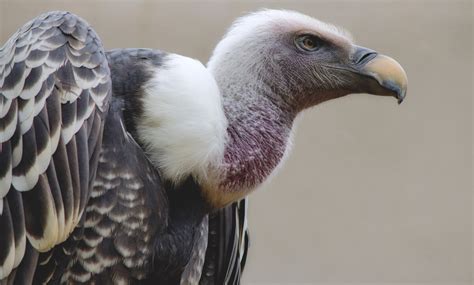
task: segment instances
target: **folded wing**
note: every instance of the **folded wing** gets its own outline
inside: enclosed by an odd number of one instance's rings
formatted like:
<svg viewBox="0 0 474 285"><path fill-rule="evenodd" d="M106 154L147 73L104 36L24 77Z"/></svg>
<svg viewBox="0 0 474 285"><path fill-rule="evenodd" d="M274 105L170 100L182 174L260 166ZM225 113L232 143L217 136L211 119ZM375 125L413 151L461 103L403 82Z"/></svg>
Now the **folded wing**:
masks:
<svg viewBox="0 0 474 285"><path fill-rule="evenodd" d="M25 254L25 248L30 246L40 252L44 252L67 239L81 218L88 200L97 166L103 126L103 119L107 110L111 87L110 73L100 40L95 33L85 21L67 12L49 12L31 21L14 34L0 50L0 233L0 280L6 278L21 262Z"/></svg>
<svg viewBox="0 0 474 285"><path fill-rule="evenodd" d="M206 252L204 265L199 284L203 285L212 284L240 284L240 279L245 266L249 244L249 240L247 224L247 216L248 198L245 198L238 202L235 202L228 206L209 215L209 226L208 243Z"/></svg>

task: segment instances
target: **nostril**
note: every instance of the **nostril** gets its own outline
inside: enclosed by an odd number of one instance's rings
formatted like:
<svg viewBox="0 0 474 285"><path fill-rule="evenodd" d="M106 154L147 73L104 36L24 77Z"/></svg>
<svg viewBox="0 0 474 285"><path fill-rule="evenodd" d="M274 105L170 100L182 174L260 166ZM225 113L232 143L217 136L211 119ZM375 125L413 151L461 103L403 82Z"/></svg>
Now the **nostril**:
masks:
<svg viewBox="0 0 474 285"><path fill-rule="evenodd" d="M376 52L369 52L364 54L357 60L356 64L363 64L369 61L374 58L377 54Z"/></svg>
<svg viewBox="0 0 474 285"><path fill-rule="evenodd" d="M353 63L359 65L364 64L374 58L377 54L378 53L370 49L358 46L357 45L352 56Z"/></svg>

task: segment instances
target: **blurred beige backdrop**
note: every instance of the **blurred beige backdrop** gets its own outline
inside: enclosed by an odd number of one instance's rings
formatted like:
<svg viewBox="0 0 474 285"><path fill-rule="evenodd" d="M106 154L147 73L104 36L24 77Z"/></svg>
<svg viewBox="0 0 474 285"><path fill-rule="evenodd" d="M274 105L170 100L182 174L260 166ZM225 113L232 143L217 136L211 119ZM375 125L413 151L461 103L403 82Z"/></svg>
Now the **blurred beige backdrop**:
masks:
<svg viewBox="0 0 474 285"><path fill-rule="evenodd" d="M473 6L471 1L318 1L226 2L78 1L0 1L0 42L4 42L22 24L44 11L62 9L77 13L93 25L107 48L126 47L146 47L162 49L197 58L206 63L213 48L234 18L261 7L293 9L347 28L351 31L358 43L394 57L405 67L409 77L408 97L400 107L393 99L362 95L355 95L323 104L307 112L299 124L292 154L278 176L263 189L252 195L250 208L251 250L243 284L368 284L471 284L473 267L472 260L472 157Z"/></svg>

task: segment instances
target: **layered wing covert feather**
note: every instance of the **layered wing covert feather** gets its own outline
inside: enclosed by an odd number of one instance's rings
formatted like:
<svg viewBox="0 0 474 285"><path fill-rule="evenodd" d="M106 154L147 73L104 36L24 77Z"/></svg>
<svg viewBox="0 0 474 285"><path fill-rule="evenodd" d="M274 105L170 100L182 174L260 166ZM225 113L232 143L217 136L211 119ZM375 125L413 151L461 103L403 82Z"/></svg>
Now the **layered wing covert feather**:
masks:
<svg viewBox="0 0 474 285"><path fill-rule="evenodd" d="M30 21L14 34L0 50L0 233L0 280L5 279L20 265L25 256L33 256L34 251L44 252L67 239L82 217L96 171L103 127L103 119L108 106L111 90L110 73L102 46L98 37L86 22L75 15L65 12L49 12ZM27 260L24 266L31 265Z"/></svg>
<svg viewBox="0 0 474 285"><path fill-rule="evenodd" d="M160 233L166 225L168 205L158 172L145 155L140 147L125 129L123 122L123 103L122 99L114 97L106 121L102 147L97 174L86 211L83 235L77 246L75 254L69 263L62 280L63 284L127 284L131 282L145 279L150 271L156 235Z"/></svg>

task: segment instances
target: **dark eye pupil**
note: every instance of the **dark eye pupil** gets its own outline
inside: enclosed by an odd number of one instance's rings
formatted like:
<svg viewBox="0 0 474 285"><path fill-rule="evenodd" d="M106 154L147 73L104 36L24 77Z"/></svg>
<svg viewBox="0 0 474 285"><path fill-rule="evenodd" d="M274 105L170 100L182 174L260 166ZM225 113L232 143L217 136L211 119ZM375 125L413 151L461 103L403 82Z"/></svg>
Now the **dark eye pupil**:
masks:
<svg viewBox="0 0 474 285"><path fill-rule="evenodd" d="M305 39L305 45L310 48L313 48L314 46L314 42L310 39L306 38L308 39Z"/></svg>

